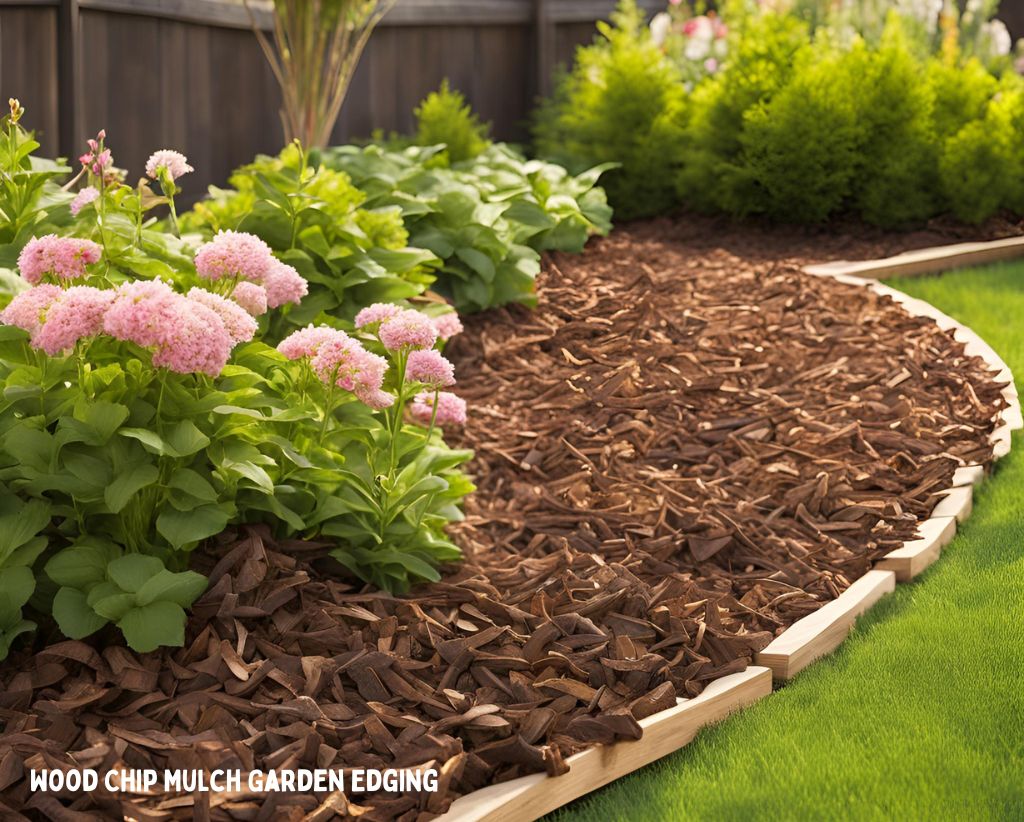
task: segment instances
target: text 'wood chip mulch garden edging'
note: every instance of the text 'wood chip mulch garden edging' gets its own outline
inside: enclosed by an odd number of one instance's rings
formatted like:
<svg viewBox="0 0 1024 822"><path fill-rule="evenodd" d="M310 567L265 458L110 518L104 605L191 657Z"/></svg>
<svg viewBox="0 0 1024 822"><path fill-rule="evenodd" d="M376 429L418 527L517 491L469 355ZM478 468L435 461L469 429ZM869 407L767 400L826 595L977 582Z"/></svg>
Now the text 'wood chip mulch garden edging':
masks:
<svg viewBox="0 0 1024 822"><path fill-rule="evenodd" d="M997 418L1008 402L989 367L930 319L910 316L888 296L781 266L754 265L719 249L695 256L667 237L623 231L576 258L558 257L542 277L537 311L514 308L476 319L451 348L472 413L464 442L478 451L473 469L479 488L456 535L468 554L465 565L405 598L361 592L340 580L320 545L275 542L262 528L227 537L202 554L212 585L193 611L186 648L135 656L103 634L88 642L67 641L14 654L0 670L0 815L17 819L329 819L418 819L445 812L455 797L532 773L563 774L567 757L594 746L639 739L648 718L677 708L677 698L698 697L710 682L741 673L785 629L838 597L878 561L911 542L962 466L990 464ZM356 796L231 793L184 795L30 794L27 770L69 768L243 769L438 767L442 788L437 794Z"/></svg>

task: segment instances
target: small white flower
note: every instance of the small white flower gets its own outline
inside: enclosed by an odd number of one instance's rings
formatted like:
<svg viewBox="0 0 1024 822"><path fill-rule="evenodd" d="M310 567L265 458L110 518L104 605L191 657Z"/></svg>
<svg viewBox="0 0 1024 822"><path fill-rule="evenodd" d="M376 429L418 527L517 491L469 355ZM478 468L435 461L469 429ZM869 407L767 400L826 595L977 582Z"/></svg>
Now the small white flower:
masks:
<svg viewBox="0 0 1024 822"><path fill-rule="evenodd" d="M662 46L665 42L671 28L672 20L670 15L665 12L661 12L652 19L650 26L651 38L655 45Z"/></svg>

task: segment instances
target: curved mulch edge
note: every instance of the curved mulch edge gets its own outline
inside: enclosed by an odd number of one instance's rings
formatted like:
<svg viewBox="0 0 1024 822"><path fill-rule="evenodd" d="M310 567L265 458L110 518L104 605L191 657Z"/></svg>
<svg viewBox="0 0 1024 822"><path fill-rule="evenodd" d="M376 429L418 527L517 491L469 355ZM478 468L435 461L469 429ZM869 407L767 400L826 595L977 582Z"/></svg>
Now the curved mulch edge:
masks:
<svg viewBox="0 0 1024 822"><path fill-rule="evenodd" d="M534 774L481 789L457 799L439 819L443 822L530 822L687 745L701 728L714 723L770 694L774 683L785 682L818 659L835 650L849 634L857 618L894 589L897 582L909 582L939 558L942 548L954 539L957 527L972 513L973 487L985 477L985 467L970 465L957 470L945 498L919 526L921 536L887 555L836 599L792 625L755 656L756 665L713 682L697 698L677 700L677 706L641 720L642 738L589 748L565 760L571 769L560 777ZM982 359L997 373L996 381L1009 383L1001 392L1008 405L995 417L999 423L990 437L993 448L992 465L1010 453L1012 431L1024 429L1024 418L1011 370L997 353L976 333L924 301L874 281L847 273L850 264L832 266L806 266L805 273L867 288L900 304L909 314L933 319L941 329L953 331L955 339L965 344L965 353ZM941 249L930 249L934 256L941 256Z"/></svg>

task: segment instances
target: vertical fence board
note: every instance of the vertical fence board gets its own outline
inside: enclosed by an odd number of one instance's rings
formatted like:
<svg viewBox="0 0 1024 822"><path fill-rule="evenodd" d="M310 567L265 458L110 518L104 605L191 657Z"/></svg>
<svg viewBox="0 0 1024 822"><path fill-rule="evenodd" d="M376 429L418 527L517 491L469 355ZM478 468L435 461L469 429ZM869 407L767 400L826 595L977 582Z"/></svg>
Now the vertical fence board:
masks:
<svg viewBox="0 0 1024 822"><path fill-rule="evenodd" d="M58 76L57 59L58 13L55 7L37 6L13 7L0 7L0 96L5 109L8 97L17 97L27 109L25 126L35 131L45 153L52 156L59 152Z"/></svg>

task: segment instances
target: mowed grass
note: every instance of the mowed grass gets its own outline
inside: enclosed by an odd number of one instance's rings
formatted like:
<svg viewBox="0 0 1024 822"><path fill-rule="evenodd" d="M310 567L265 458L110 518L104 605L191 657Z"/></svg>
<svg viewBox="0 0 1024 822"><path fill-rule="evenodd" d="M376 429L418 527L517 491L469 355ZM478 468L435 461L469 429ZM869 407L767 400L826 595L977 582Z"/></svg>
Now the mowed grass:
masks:
<svg viewBox="0 0 1024 822"><path fill-rule="evenodd" d="M836 652L757 705L700 734L690 746L550 816L558 822L592 820L1024 820L1024 439L1014 434L1014 450L975 493L976 510L938 563L912 584L902 585L859 622L853 634ZM1024 394L1024 264L1007 264L928 278L894 281L890 285L926 300L975 330L1008 362Z"/></svg>

